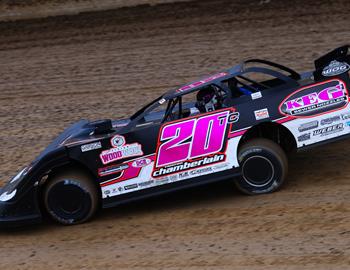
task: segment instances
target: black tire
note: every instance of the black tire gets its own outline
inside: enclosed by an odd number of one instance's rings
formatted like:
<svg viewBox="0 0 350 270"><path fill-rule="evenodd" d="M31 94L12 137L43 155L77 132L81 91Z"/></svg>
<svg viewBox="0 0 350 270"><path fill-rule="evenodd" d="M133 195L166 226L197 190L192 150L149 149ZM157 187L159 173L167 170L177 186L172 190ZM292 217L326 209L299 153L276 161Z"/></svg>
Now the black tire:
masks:
<svg viewBox="0 0 350 270"><path fill-rule="evenodd" d="M246 143L239 149L238 158L240 165L242 174L243 175L236 180L236 185L241 192L250 195L271 193L279 189L285 181L288 171L288 162L286 154L280 146L271 140L258 138L260 139L254 139Z"/></svg>
<svg viewBox="0 0 350 270"><path fill-rule="evenodd" d="M43 192L43 200L46 211L54 221L64 225L72 225L85 222L92 218L98 209L99 202L97 189L93 183L93 179L89 174L79 170L69 169L58 173L49 178L47 183L45 185Z"/></svg>

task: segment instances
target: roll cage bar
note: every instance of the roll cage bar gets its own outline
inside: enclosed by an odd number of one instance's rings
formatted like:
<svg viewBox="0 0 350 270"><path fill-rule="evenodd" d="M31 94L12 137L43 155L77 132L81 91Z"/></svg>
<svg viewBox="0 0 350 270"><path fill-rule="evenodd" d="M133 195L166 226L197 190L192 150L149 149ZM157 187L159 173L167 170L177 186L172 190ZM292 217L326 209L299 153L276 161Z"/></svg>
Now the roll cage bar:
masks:
<svg viewBox="0 0 350 270"><path fill-rule="evenodd" d="M177 89L169 91L164 95L164 98L169 99L192 92L196 91L201 88L211 85L211 84L222 85L222 82L227 81L233 78L239 78L251 83L255 85L258 85L266 89L271 88L271 86L265 85L261 83L246 77L245 74L250 73L260 73L272 76L283 81L290 86L298 86L298 82L301 78L300 74L294 70L285 66L270 61L259 59L249 59L234 67L226 71L227 75L208 82L202 84L187 91L183 91L179 92ZM255 64L253 63L266 65L268 67L256 66L248 67L248 64ZM260 91L255 89L251 89L254 91ZM288 73L284 74L283 72Z"/></svg>
<svg viewBox="0 0 350 270"><path fill-rule="evenodd" d="M178 118L181 118L182 108L182 96L178 96L177 98L169 100L165 113L165 114L161 122L162 123L163 123L170 117L172 117L172 112L176 105L179 104Z"/></svg>
<svg viewBox="0 0 350 270"><path fill-rule="evenodd" d="M301 75L299 73L292 69L285 66L271 61L259 59L251 59L244 61L243 64L246 65L250 63L255 63L262 64L276 68L286 72L289 74L289 77L295 80L299 80L301 79Z"/></svg>

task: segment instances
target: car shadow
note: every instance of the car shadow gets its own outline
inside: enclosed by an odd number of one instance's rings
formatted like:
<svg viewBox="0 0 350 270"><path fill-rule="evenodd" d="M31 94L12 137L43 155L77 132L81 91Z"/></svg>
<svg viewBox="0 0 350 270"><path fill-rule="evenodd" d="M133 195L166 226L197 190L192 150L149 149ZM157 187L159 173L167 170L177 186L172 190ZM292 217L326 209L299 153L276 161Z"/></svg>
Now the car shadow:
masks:
<svg viewBox="0 0 350 270"><path fill-rule="evenodd" d="M225 200L230 199L234 200L239 197L244 195L237 191L233 182L233 179L229 179L218 182L204 185L160 195L120 205L114 208L104 209L99 213L99 218L106 219L117 216L120 218L127 215L136 215L152 211L171 211L175 209L191 207L198 205L214 203L220 200Z"/></svg>
<svg viewBox="0 0 350 270"><path fill-rule="evenodd" d="M182 208L191 207L195 205L199 205L205 203L214 203L219 200L232 199L239 197L240 193L236 190L232 179L228 179L219 182L177 191L128 203L120 205L116 207L107 209L101 209L95 218L92 223L101 221L102 222L109 220L115 221L131 215L136 216L155 211L171 211L175 209ZM58 225L46 216L43 217L43 222L39 224L28 225L21 227L0 228L0 236L3 234L16 236L49 232L64 226Z"/></svg>

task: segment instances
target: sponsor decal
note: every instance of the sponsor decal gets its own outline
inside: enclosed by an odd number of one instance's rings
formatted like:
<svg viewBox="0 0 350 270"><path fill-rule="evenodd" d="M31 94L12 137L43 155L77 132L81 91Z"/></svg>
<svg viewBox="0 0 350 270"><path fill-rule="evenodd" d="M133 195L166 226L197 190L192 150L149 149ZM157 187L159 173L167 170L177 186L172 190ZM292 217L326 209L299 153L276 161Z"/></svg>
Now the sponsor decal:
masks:
<svg viewBox="0 0 350 270"><path fill-rule="evenodd" d="M165 103L166 101L167 100L163 98L159 100L159 104L161 104L161 105Z"/></svg>
<svg viewBox="0 0 350 270"><path fill-rule="evenodd" d="M170 166L165 167L160 169L153 172L153 177L156 177L163 176L191 169L205 166L213 164L224 161L225 159L225 155L223 154L216 154L215 156L209 157L200 158L200 159L190 162L185 162L181 164Z"/></svg>
<svg viewBox="0 0 350 270"><path fill-rule="evenodd" d="M81 146L81 151L84 152L90 151L93 150L99 149L103 146L101 146L101 142L93 142L95 143L86 144Z"/></svg>
<svg viewBox="0 0 350 270"><path fill-rule="evenodd" d="M183 173L179 173L179 177L180 179L182 178L186 178L199 176L205 174L209 173L207 172L211 172L214 170L210 167L206 167L208 168L201 168L196 170L181 172Z"/></svg>
<svg viewBox="0 0 350 270"><path fill-rule="evenodd" d="M192 83L188 85L186 85L176 90L176 92L181 92L188 91L195 88L207 83L216 79L223 77L224 77L229 74L225 72L221 72L221 73L216 74L198 81Z"/></svg>
<svg viewBox="0 0 350 270"><path fill-rule="evenodd" d="M124 136L118 135L114 136L111 140L111 145L114 147L119 147L125 144L125 140Z"/></svg>
<svg viewBox="0 0 350 270"><path fill-rule="evenodd" d="M138 184L138 186L143 188L144 187L151 185L154 183L154 180L150 180L148 181L142 182Z"/></svg>
<svg viewBox="0 0 350 270"><path fill-rule="evenodd" d="M264 119L269 118L269 113L267 108L265 108L260 110L254 111L254 112L256 120L260 120Z"/></svg>
<svg viewBox="0 0 350 270"><path fill-rule="evenodd" d="M132 167L139 168L145 167L146 166L151 163L151 159L145 158L142 158L138 159L132 162Z"/></svg>
<svg viewBox="0 0 350 270"><path fill-rule="evenodd" d="M295 118L316 116L333 111L339 110L345 107L348 103L348 92L345 83L337 79L336 79L312 85L298 90L293 93L283 100L279 107L280 113L288 116L288 115L296 117Z"/></svg>
<svg viewBox="0 0 350 270"><path fill-rule="evenodd" d="M258 99L262 97L262 93L260 91L258 92L252 93L251 96L252 100Z"/></svg>
<svg viewBox="0 0 350 270"><path fill-rule="evenodd" d="M321 136L325 136L342 131L344 130L344 124L342 123L334 125L331 126L316 130L313 131L313 135L316 136L320 135Z"/></svg>
<svg viewBox="0 0 350 270"><path fill-rule="evenodd" d="M110 190L106 190L105 189L104 194L108 196L111 192Z"/></svg>
<svg viewBox="0 0 350 270"><path fill-rule="evenodd" d="M99 176L104 176L112 174L121 172L129 167L127 164L123 164L121 165L116 165L103 168L98 169L98 172Z"/></svg>
<svg viewBox="0 0 350 270"><path fill-rule="evenodd" d="M304 134L297 137L299 138L297 138L299 142L302 142L310 139L311 137L311 133L306 133Z"/></svg>
<svg viewBox="0 0 350 270"><path fill-rule="evenodd" d="M11 192L5 192L0 195L0 201L2 202L6 202L10 200L15 197L15 196L17 192L16 188L15 190L14 190Z"/></svg>
<svg viewBox="0 0 350 270"><path fill-rule="evenodd" d="M336 116L335 116L324 119L321 120L321 125L329 125L341 120L341 119L340 115Z"/></svg>
<svg viewBox="0 0 350 270"><path fill-rule="evenodd" d="M158 179L155 181L156 186L157 185L162 185L168 183L169 183L170 179L167 177L163 177Z"/></svg>
<svg viewBox="0 0 350 270"><path fill-rule="evenodd" d="M227 164L221 164L213 166L213 168L215 171L219 171L227 168L230 166Z"/></svg>
<svg viewBox="0 0 350 270"><path fill-rule="evenodd" d="M117 135L112 138L111 143L114 148L109 149L104 151L100 154L100 158L103 164L107 164L115 161L130 157L143 155L142 147L141 144L137 143L127 144L125 142L125 138L122 136Z"/></svg>
<svg viewBox="0 0 350 270"><path fill-rule="evenodd" d="M223 151L226 143L226 136L228 128L230 125L229 121L231 113L231 110L221 110L223 111L213 112L188 119L168 123L162 126L158 140L157 154L153 176L159 176L167 173L160 173L159 168L171 165L176 164L184 169L188 169L192 167L180 166L179 163L189 160L193 161L198 158L208 157L216 153Z"/></svg>
<svg viewBox="0 0 350 270"><path fill-rule="evenodd" d="M122 182L125 181L139 177L141 172L143 168L141 167L133 167L132 164L135 159L133 159L121 164L120 166L128 165L128 168L125 169L123 167L119 168L125 170L122 171L114 178L100 183L101 187L109 186L118 182ZM152 161L154 161L155 156L153 155L148 155L147 158L148 158ZM113 168L113 164L112 166L106 168ZM117 163L115 166L118 167Z"/></svg>
<svg viewBox="0 0 350 270"><path fill-rule="evenodd" d="M301 132L302 132L313 129L317 128L319 126L319 122L316 120L314 121L313 121L302 124L298 127L298 131Z"/></svg>
<svg viewBox="0 0 350 270"><path fill-rule="evenodd" d="M134 189L138 187L138 184L132 184L130 185L124 186L124 190L129 190Z"/></svg>
<svg viewBox="0 0 350 270"><path fill-rule="evenodd" d="M346 120L350 119L350 113L346 113L341 115L342 119L342 120Z"/></svg>
<svg viewBox="0 0 350 270"><path fill-rule="evenodd" d="M117 188L113 188L111 192L113 194L118 193L118 189Z"/></svg>
<svg viewBox="0 0 350 270"><path fill-rule="evenodd" d="M339 62L335 60L323 69L322 74L323 76L327 77L339 75L343 73L344 73L350 69L350 65L344 62Z"/></svg>
<svg viewBox="0 0 350 270"><path fill-rule="evenodd" d="M176 175L170 175L169 178L170 181L173 182L178 180L178 176Z"/></svg>

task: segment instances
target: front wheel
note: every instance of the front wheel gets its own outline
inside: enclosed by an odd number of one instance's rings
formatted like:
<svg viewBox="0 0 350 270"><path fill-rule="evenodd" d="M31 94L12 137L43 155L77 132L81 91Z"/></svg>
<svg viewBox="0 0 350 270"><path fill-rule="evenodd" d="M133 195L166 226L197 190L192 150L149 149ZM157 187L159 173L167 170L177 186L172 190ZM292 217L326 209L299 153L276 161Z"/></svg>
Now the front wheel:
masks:
<svg viewBox="0 0 350 270"><path fill-rule="evenodd" d="M98 207L98 192L92 181L93 181L92 177L87 173L77 170L70 169L60 172L49 178L44 190L43 197L44 205L48 214L57 222L66 225L72 225L82 223L90 219L95 213Z"/></svg>
<svg viewBox="0 0 350 270"><path fill-rule="evenodd" d="M281 147L274 142L267 139L262 139L254 139L246 143L239 149L238 158L240 165L242 175L236 181L236 185L241 192L251 195L258 194L264 194L273 192L279 189L283 184L287 175L288 169L288 161L285 153Z"/></svg>

